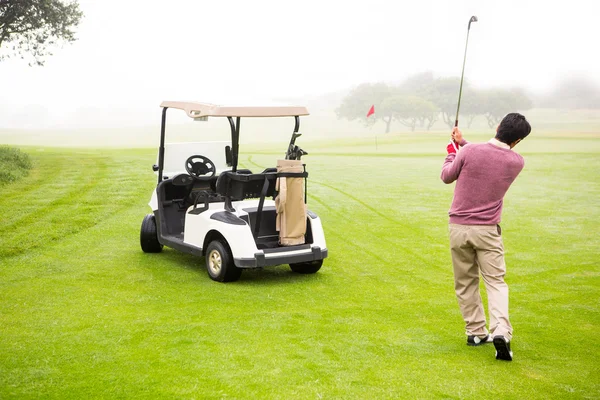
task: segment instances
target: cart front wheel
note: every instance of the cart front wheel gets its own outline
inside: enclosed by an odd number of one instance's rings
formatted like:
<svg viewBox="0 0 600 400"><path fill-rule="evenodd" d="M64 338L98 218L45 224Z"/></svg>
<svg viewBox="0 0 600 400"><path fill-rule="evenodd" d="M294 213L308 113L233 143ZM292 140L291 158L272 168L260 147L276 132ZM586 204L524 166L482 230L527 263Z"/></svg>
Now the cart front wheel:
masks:
<svg viewBox="0 0 600 400"><path fill-rule="evenodd" d="M140 236L140 242L142 250L147 253L157 253L162 252L163 246L158 240L157 227L156 223L155 216L151 214L149 214L144 217L141 227Z"/></svg>

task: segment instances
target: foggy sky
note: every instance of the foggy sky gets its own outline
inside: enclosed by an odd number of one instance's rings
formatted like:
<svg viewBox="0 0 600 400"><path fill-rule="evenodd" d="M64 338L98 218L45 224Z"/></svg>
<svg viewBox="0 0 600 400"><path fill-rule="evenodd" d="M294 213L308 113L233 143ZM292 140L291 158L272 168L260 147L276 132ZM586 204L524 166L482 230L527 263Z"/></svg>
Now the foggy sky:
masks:
<svg viewBox="0 0 600 400"><path fill-rule="evenodd" d="M93 121L93 115L110 109L131 110L131 115L146 115L146 110L157 114L161 100L192 100L222 104L270 103L274 99L317 95L349 88L362 82L397 81L412 73L431 70L438 76L460 76L468 19L475 14L480 20L471 27L465 77L478 86L519 85L535 91L544 91L566 74L584 74L600 82L600 54L598 50L600 2L589 0L559 2L516 0L488 1L482 0L358 1L305 0L298 2L267 0L244 1L142 0L79 0L85 16L77 31L78 42L55 50L43 67L29 67L26 61L12 60L0 62L0 118L0 128L6 127L8 121L22 121L29 109L43 117L38 120L32 114L27 125L39 127L68 127L74 110L80 110ZM132 120L116 114L113 121L102 121L107 124ZM154 123L145 121L140 117L139 125Z"/></svg>

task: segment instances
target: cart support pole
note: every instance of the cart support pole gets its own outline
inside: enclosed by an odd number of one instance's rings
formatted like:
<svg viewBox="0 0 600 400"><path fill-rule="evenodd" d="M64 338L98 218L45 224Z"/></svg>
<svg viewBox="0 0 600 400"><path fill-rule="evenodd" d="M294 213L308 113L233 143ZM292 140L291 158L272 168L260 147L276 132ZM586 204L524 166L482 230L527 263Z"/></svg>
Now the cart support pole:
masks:
<svg viewBox="0 0 600 400"><path fill-rule="evenodd" d="M233 121L233 117L227 117L229 121L231 129L232 149L232 172L236 172L238 164L239 142L240 120L240 117L236 117L236 122Z"/></svg>
<svg viewBox="0 0 600 400"><path fill-rule="evenodd" d="M163 178L164 156L165 149L164 144L165 146L165 138L166 118L166 114L168 107L164 107L162 112L161 133L160 144L159 148L158 173L158 182L159 185Z"/></svg>
<svg viewBox="0 0 600 400"><path fill-rule="evenodd" d="M234 148L233 153L233 166L232 171L236 173L238 165L239 149L240 125L241 121L240 117L236 117L235 141L233 144Z"/></svg>

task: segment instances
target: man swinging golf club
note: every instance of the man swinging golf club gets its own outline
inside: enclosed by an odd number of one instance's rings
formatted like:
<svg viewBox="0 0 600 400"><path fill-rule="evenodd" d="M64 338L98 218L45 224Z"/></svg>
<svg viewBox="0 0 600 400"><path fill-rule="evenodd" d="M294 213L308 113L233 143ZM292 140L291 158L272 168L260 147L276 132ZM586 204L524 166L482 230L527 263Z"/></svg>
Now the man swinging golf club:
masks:
<svg viewBox="0 0 600 400"><path fill-rule="evenodd" d="M513 353L510 348L512 333L508 310L508 288L504 280L506 270L500 224L504 195L524 167L523 157L511 149L530 133L531 126L522 114L510 113L504 117L497 129L495 137L486 143L470 144L464 139L458 127L453 128L452 139L458 146L453 143L447 145L447 155L441 173L441 180L447 184L457 181L449 214L449 228L451 253L454 273L456 294L462 315L466 325L467 345L475 346L493 341L497 359L511 361ZM488 297L488 307L490 319L489 332L486 328L486 320L479 289L479 274L483 277Z"/></svg>
<svg viewBox="0 0 600 400"><path fill-rule="evenodd" d="M457 181L449 216L450 245L454 272L456 294L462 315L466 324L467 344L473 346L493 341L497 359L511 361L513 356L510 346L512 331L508 310L508 288L504 280L506 270L500 224L504 195L525 165L522 157L511 149L530 133L531 127L523 115L516 113L507 114L498 126L495 138L484 144L467 144L458 128L458 119L466 59L468 41L471 24L478 21L476 15L469 18L455 123L441 175L442 181L447 184ZM488 297L488 307L490 318L489 332L486 327L486 320L479 290L479 274L483 277Z"/></svg>

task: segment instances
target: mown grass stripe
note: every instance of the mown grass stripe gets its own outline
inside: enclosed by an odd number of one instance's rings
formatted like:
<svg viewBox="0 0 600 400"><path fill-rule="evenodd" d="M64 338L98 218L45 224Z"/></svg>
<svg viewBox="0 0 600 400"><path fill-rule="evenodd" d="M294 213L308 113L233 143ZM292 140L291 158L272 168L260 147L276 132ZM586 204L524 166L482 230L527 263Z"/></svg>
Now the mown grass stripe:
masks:
<svg viewBox="0 0 600 400"><path fill-rule="evenodd" d="M1 200L0 204L7 209L14 209L20 206L22 211L8 223L0 225L0 243L6 243L0 247L0 256L11 256L62 240L66 237L87 229L99 222L97 215L107 216L127 206L128 201L136 197L127 193L138 185L123 184L126 180L127 174L119 168L109 174L112 162L109 158L102 156L88 156L84 158L77 158L75 163L63 166L61 173L48 177L38 184L39 190L27 192L19 196ZM42 169L59 163L54 155L49 157L42 157L38 160ZM35 200L28 198L34 194L43 199L42 206L36 205ZM106 203L106 197L110 192L112 199L110 203ZM115 183L119 185L119 190L113 193Z"/></svg>

